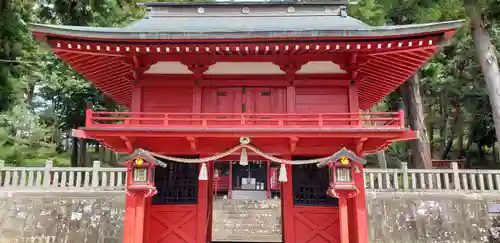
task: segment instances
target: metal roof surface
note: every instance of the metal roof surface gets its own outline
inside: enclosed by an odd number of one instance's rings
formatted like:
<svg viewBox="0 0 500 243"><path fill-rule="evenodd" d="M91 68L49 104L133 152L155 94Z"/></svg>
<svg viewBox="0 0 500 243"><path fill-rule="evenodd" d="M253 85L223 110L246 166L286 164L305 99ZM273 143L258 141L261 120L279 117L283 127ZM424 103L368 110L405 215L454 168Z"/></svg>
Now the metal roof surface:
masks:
<svg viewBox="0 0 500 243"><path fill-rule="evenodd" d="M127 40L133 39L152 40L193 39L227 39L250 38L290 38L313 37L370 37L374 38L410 35L421 35L426 33L439 32L458 28L463 24L463 20L424 24L392 26L369 26L356 19L349 17L343 18L339 16L315 16L303 17L292 17L207 17L201 18L181 17L160 19L146 19L140 20L126 27L120 28L91 27L31 24L31 30L49 35L55 35L82 38L118 39Z"/></svg>

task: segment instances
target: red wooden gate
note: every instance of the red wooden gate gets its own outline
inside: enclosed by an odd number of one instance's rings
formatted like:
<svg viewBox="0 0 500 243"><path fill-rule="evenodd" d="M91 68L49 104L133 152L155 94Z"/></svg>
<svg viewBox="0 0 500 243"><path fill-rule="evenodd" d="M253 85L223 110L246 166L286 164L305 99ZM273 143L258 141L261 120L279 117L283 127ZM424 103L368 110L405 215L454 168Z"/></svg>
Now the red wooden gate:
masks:
<svg viewBox="0 0 500 243"><path fill-rule="evenodd" d="M152 205L149 209L148 217L149 221L146 226L148 239L148 243L197 243L197 205Z"/></svg>
<svg viewBox="0 0 500 243"><path fill-rule="evenodd" d="M295 243L336 243L340 242L339 235L339 216L337 207L295 206L294 209L294 233Z"/></svg>

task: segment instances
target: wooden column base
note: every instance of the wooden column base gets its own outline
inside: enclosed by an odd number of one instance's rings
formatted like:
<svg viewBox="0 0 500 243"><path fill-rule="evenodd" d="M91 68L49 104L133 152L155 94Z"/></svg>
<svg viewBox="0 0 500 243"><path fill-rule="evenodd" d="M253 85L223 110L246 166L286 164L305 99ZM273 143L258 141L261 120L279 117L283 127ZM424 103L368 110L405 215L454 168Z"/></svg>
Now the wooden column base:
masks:
<svg viewBox="0 0 500 243"><path fill-rule="evenodd" d="M340 230L340 243L349 243L349 227L348 212L347 197L343 195L342 195L338 198L339 206L339 210Z"/></svg>
<svg viewBox="0 0 500 243"><path fill-rule="evenodd" d="M127 191L127 197L125 217L125 229L123 243L143 243L144 239L144 229L145 217L146 199L152 196L156 193L148 190L136 190L134 191Z"/></svg>

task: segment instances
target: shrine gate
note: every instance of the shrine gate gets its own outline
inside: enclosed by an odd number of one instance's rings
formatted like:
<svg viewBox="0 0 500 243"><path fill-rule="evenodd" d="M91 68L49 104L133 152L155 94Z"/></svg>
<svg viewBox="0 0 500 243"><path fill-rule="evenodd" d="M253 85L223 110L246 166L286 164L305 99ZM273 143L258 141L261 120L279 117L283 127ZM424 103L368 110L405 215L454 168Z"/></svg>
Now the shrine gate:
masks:
<svg viewBox="0 0 500 243"><path fill-rule="evenodd" d="M131 243L199 243L214 242L357 243L368 243L362 156L384 149L394 141L415 139L415 132L405 127L404 112L367 112L378 102L411 76L437 52L440 46L451 38L462 22L458 21L401 26L370 26L348 15L346 1L333 0L326 2L299 3L277 2L152 3L141 4L147 9L147 17L121 28L71 26L32 24L31 29L38 40L47 44L56 55L85 77L102 92L126 108L127 112L94 111L91 103L88 107L85 126L74 130L74 136L98 141L115 151L132 155L124 162L129 169L124 241Z"/></svg>

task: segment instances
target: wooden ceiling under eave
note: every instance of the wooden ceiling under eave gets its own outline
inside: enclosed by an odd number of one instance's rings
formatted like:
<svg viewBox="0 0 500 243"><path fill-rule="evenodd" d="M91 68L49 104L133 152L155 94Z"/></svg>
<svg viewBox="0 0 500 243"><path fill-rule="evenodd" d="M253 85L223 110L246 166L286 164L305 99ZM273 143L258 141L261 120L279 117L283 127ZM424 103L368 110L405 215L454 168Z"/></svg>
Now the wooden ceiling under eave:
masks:
<svg viewBox="0 0 500 243"><path fill-rule="evenodd" d="M314 39L301 41L293 40L269 40L252 43L250 39L243 42L236 41L219 43L209 41L177 42L173 41L155 42L128 40L89 40L82 38L72 38L57 36L49 36L45 37L55 54L90 81L101 91L115 100L121 105L130 106L132 99L132 88L138 77L156 61L167 59L183 61L188 60L223 61L237 57L241 60L249 59L270 60L281 60L285 58L292 60L310 61L315 60L335 60L337 64L348 68L353 80L358 81L359 103L361 109L365 110L370 108L395 89L411 76L435 54L443 40L451 37L451 33L443 32L414 36L396 36L389 38L378 39L374 37L347 39L328 39L322 40ZM153 60L143 57L155 57L159 60ZM337 62L344 59L344 63ZM145 64L142 60L148 60Z"/></svg>

